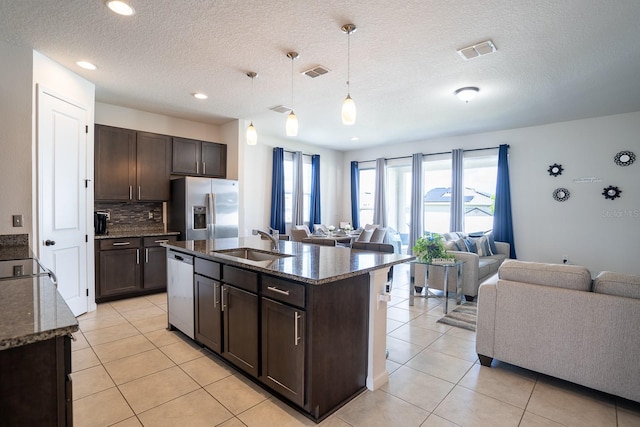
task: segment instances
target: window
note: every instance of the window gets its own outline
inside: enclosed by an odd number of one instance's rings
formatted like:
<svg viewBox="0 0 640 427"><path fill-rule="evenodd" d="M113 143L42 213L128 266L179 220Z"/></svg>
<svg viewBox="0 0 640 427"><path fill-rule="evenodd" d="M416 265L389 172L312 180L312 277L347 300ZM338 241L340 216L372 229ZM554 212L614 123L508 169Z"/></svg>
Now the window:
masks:
<svg viewBox="0 0 640 427"><path fill-rule="evenodd" d="M449 231L450 223L451 187L451 154L446 155L425 156L423 163L423 182L424 200L423 215L424 217L423 228L425 232L429 232L444 233Z"/></svg>
<svg viewBox="0 0 640 427"><path fill-rule="evenodd" d="M293 153L289 151L284 151L284 175L285 197L285 221L288 228L292 226L293 196ZM307 155L303 155L303 213L304 223L308 225L310 214L311 173L311 156Z"/></svg>
<svg viewBox="0 0 640 427"><path fill-rule="evenodd" d="M361 167L359 170L359 216L360 226L364 228L364 225L373 223L373 214L375 194L375 168L370 167L366 168Z"/></svg>

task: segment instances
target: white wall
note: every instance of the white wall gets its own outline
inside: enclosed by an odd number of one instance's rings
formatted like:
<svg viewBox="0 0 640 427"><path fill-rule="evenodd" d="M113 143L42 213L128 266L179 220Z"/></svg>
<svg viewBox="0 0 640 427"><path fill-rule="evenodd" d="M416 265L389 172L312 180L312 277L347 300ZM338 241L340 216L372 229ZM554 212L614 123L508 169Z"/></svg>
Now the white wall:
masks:
<svg viewBox="0 0 640 427"><path fill-rule="evenodd" d="M0 111L0 146L2 153L0 157L0 234L28 234L32 236L32 144L32 79L33 61L32 50L15 46L0 42ZM13 214L23 214L24 226L20 228L13 228L12 223Z"/></svg>
<svg viewBox="0 0 640 427"><path fill-rule="evenodd" d="M240 230L241 235L250 235L253 228L267 229L270 219L273 147L280 147L292 151L301 151L306 154L320 154L321 219L324 224L338 224L340 220L344 220L351 217L342 217L341 213L340 196L343 191L348 191L350 184L343 185L341 166L343 153L328 149L303 144L291 139L269 137L258 134L258 144L254 146L246 146L245 137L241 134L241 142L239 146L239 178L241 182L242 199L241 204L244 220L243 226ZM249 123L241 120L243 133Z"/></svg>
<svg viewBox="0 0 640 427"><path fill-rule="evenodd" d="M467 149L499 146L505 143L510 145L510 177L515 240L517 255L520 260L560 263L564 254L569 257L570 263L587 266L594 275L603 270L611 270L632 274L640 274L640 187L640 112L631 113L511 130L438 139L421 142L388 145L365 150L352 151L345 154L342 167L348 177L350 161L410 155L416 152L433 153L459 148ZM614 164L613 157L621 150L631 150L639 157L634 164L623 168ZM613 201L605 200L601 193L609 185L618 186L622 191L622 197ZM556 202L552 197L552 192L559 187L565 187L572 193L568 201ZM555 178L548 175L547 168L554 163L562 164L565 170L562 175ZM574 179L593 176L603 179L601 183L575 184ZM343 217L350 215L349 193L342 197Z"/></svg>

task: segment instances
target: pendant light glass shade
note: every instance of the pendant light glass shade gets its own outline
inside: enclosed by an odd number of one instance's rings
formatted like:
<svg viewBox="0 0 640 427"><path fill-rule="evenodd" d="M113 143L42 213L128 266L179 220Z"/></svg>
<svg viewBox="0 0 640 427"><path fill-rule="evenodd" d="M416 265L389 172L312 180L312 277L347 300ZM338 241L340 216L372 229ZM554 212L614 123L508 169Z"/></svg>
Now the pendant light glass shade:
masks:
<svg viewBox="0 0 640 427"><path fill-rule="evenodd" d="M253 146L257 144L257 133L255 128L252 122L251 122L246 132L246 139L247 145Z"/></svg>
<svg viewBox="0 0 640 427"><path fill-rule="evenodd" d="M342 108L342 120L343 124L347 125L351 125L355 124L356 118L356 108L355 103L348 93L343 103Z"/></svg>
<svg viewBox="0 0 640 427"><path fill-rule="evenodd" d="M342 107L342 121L344 125L354 125L356 120L356 107L354 102L350 95L350 37L352 33L356 31L357 27L353 24L347 24L343 26L342 25L341 30L348 35L348 61L347 89L347 96L344 101Z"/></svg>
<svg viewBox="0 0 640 427"><path fill-rule="evenodd" d="M287 57L291 59L291 109L290 113L287 118L285 128L287 136L297 136L298 132L298 121L297 117L294 112L293 107L293 77L294 73L293 66L293 61L299 57L299 55L296 51L287 53Z"/></svg>
<svg viewBox="0 0 640 427"><path fill-rule="evenodd" d="M286 135L289 136L297 136L298 132L298 120L293 110L291 110L291 111L287 118L286 123Z"/></svg>
<svg viewBox="0 0 640 427"><path fill-rule="evenodd" d="M257 132L255 127L251 121L247 129L246 134L246 141L247 145L253 146L257 144ZM253 109L254 87L254 80L258 74L254 72L248 72L246 75L252 79L252 83L251 106L251 115L253 115Z"/></svg>

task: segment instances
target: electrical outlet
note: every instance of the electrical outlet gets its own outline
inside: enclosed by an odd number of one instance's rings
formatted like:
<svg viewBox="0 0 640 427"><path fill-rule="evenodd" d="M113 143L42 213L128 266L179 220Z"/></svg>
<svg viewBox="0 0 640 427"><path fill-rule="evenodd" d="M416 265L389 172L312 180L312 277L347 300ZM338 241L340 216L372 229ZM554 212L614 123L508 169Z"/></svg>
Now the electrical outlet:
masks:
<svg viewBox="0 0 640 427"><path fill-rule="evenodd" d="M569 259L568 255L563 255L562 260L563 264L567 264L569 263Z"/></svg>
<svg viewBox="0 0 640 427"><path fill-rule="evenodd" d="M13 227L22 227L23 225L23 216L21 215L13 215L12 218L13 223Z"/></svg>
<svg viewBox="0 0 640 427"><path fill-rule="evenodd" d="M106 211L106 219L109 220L111 219L111 213L110 211Z"/></svg>
<svg viewBox="0 0 640 427"><path fill-rule="evenodd" d="M154 218L154 214L153 211L149 211L148 215L148 219L152 219Z"/></svg>

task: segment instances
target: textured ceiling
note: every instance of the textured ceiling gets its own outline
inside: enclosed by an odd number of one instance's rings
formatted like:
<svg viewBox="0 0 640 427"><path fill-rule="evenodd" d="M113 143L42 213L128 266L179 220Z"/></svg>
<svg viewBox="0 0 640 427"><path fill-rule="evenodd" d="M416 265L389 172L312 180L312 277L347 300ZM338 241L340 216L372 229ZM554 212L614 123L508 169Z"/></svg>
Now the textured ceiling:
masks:
<svg viewBox="0 0 640 427"><path fill-rule="evenodd" d="M640 110L640 0L561 0L457 0L352 1L254 0L129 0L137 13L132 17L120 17L107 10L102 0L0 0L0 41L33 48L96 84L96 101L218 125L237 118L253 119L259 134L283 137L286 115L268 110L278 105L294 106L301 127L296 140L340 150L356 149L375 145L505 129ZM342 126L340 116L341 103L346 94L347 37L339 27L352 22L359 28L351 37L351 94L357 105L357 123L353 126ZM496 53L464 62L457 49L489 39L499 48ZM461 86L479 86L479 96L467 105L452 95ZM318 64L332 71L314 80L299 73ZM294 64L293 99L291 103L291 62L285 54L293 50L301 54ZM100 69L90 72L77 68L75 61L82 59L96 63ZM249 70L258 72L251 111L251 80L245 75ZM209 100L198 101L189 94L199 91L209 94Z"/></svg>

